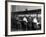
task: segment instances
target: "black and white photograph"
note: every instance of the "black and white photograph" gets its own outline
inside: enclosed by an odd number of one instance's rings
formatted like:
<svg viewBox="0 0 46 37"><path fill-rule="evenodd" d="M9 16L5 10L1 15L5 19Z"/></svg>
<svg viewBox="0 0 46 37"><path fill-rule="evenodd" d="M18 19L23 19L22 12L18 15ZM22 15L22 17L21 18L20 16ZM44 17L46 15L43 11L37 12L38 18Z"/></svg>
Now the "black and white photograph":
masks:
<svg viewBox="0 0 46 37"><path fill-rule="evenodd" d="M31 34L44 33L44 4L31 3L22 3L18 2L20 3L16 2L8 2L8 14L7 12L8 16L8 23L7 28L8 26L7 30L8 28L8 35L13 35L26 34Z"/></svg>
<svg viewBox="0 0 46 37"><path fill-rule="evenodd" d="M41 30L41 10L39 6L22 6L16 5L12 5L11 16L11 31L26 31L37 30Z"/></svg>

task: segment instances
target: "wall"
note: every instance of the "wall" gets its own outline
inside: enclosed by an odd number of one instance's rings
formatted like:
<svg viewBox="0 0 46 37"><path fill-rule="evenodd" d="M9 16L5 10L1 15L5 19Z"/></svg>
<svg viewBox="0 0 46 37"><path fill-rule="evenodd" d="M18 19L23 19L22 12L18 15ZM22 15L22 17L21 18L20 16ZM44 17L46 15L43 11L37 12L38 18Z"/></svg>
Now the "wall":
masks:
<svg viewBox="0 0 46 37"><path fill-rule="evenodd" d="M12 12L21 11L25 11L25 9L30 10L41 9L41 6L26 6L18 5L14 5L16 6L12 6Z"/></svg>

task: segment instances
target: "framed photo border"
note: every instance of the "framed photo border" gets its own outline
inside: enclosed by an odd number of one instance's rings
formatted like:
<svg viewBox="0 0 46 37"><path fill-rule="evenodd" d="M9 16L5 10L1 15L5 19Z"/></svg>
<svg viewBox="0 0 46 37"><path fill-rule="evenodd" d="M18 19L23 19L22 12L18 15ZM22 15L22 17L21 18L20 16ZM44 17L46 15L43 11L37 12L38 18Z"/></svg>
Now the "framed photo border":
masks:
<svg viewBox="0 0 46 37"><path fill-rule="evenodd" d="M30 35L38 35L45 34L45 3L43 2L33 2L21 1L5 1L5 36L19 36ZM8 35L8 28L7 30L8 26L7 28L8 24L8 21L7 23L8 19L7 20L8 16L7 12L8 13L7 9L8 7L7 8L8 4L7 6L8 2L15 2L26 3L32 3L39 4L43 4L44 6L44 10L43 8L44 12L44 17L43 15L44 19L44 32L43 33L39 33L31 34L25 34L13 35Z"/></svg>

